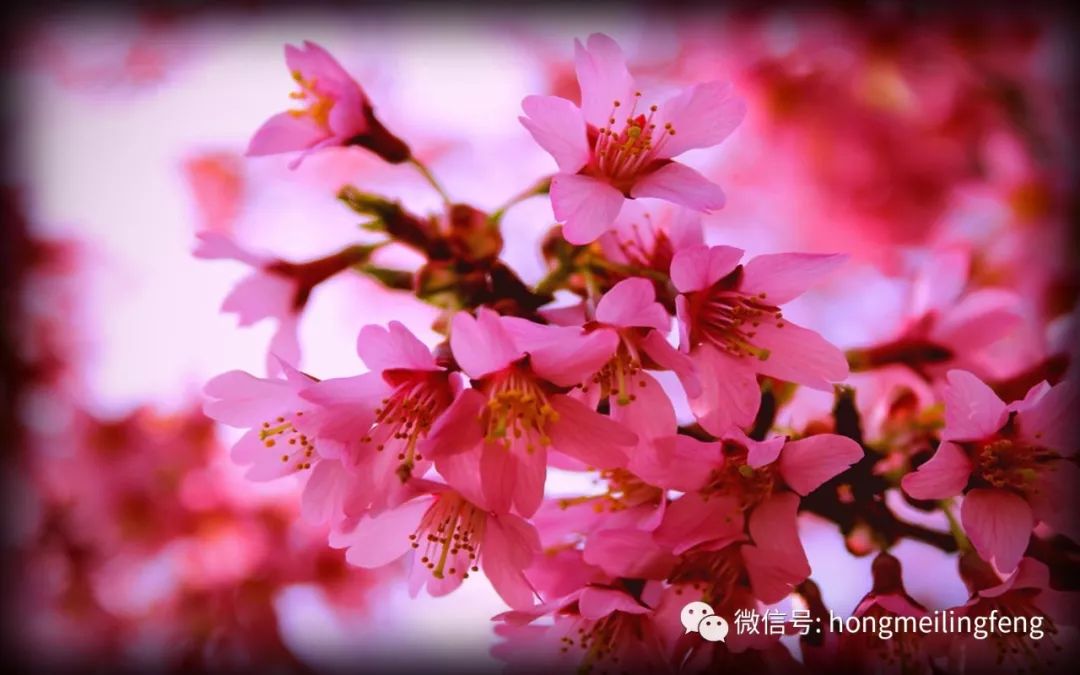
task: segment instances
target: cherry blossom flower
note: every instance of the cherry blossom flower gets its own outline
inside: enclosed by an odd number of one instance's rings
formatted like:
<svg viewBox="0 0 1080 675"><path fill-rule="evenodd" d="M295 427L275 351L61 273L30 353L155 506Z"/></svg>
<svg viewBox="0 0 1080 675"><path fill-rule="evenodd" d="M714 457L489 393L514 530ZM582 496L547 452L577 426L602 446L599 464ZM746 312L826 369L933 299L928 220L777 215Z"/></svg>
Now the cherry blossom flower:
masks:
<svg viewBox="0 0 1080 675"><path fill-rule="evenodd" d="M410 151L406 144L388 131L375 116L373 106L361 87L324 48L306 40L301 48L285 45L285 62L300 90L290 95L306 107L280 113L267 120L256 132L249 144L247 155L258 156L302 151L301 155L290 163L290 168L296 168L310 152L333 146L354 145L364 146L390 163L399 163L410 159Z"/></svg>
<svg viewBox="0 0 1080 675"><path fill-rule="evenodd" d="M420 454L419 447L437 418L449 405L460 386L460 377L442 368L427 347L400 322L391 321L388 329L370 324L361 330L357 342L357 352L371 371L357 376L329 379L305 387L299 394L310 407L303 428L318 441L321 456L341 460L317 465L310 480L312 493L325 495L346 489L358 494L349 496L353 505L370 503L371 508L384 508L412 475L423 476L431 464ZM325 499L320 503L323 509L316 518L321 521L333 516L334 501Z"/></svg>
<svg viewBox="0 0 1080 675"><path fill-rule="evenodd" d="M568 558L556 561L563 569L574 568L573 576L589 579L559 597L525 610L513 610L496 616L496 634L505 639L492 650L495 656L508 662L512 670L515 664L534 666L540 665L559 672L575 669L585 671L632 668L652 672L667 672L672 669L667 662L662 633L654 614L662 596L662 585L658 582L608 577L582 560L580 552L570 552ZM535 623L548 615L552 621L547 624Z"/></svg>
<svg viewBox="0 0 1080 675"><path fill-rule="evenodd" d="M200 232L194 254L196 258L237 260L253 268L254 272L238 282L223 302L221 311L237 314L240 326L249 326L267 318L277 320L277 328L270 342L267 357L267 373L279 374L279 362L299 364L301 353L297 332L300 316L314 288L330 277L367 258L374 248L367 246L350 246L335 254L303 263L294 263L251 251L240 246L231 237L215 232Z"/></svg>
<svg viewBox="0 0 1080 675"><path fill-rule="evenodd" d="M337 548L345 548L348 563L365 568L379 568L411 552L410 592L415 595L424 585L432 596L446 595L460 586L471 574L482 570L502 599L511 607L525 609L534 605L534 591L522 572L540 551L540 543L534 527L523 519L510 513L492 511L482 501L475 502L444 484L415 479L408 484L413 494L400 504L374 515L369 514L339 522L331 533L330 544Z"/></svg>
<svg viewBox="0 0 1080 675"><path fill-rule="evenodd" d="M425 445L424 455L435 460L438 471L456 488L463 482L462 477L478 470L482 479L482 497L495 511L507 511L511 505L525 518L535 513L543 497L549 447L595 468L612 468L626 464L626 455L623 449L636 443L636 436L616 422L596 412L562 392L575 385L582 371L595 372L612 351L615 337L605 332L585 335L578 329L552 327L546 330L560 331L563 339L544 352L529 353L512 338L514 325L490 310L481 307L476 318L462 311L452 319L450 343L454 358L474 384L460 394L434 426Z"/></svg>
<svg viewBox="0 0 1080 675"><path fill-rule="evenodd" d="M676 252L688 247L705 244L700 213L680 207L670 206L654 212L644 205L647 200L635 200L624 205L611 230L600 237L599 242L606 258L617 263L648 269L666 275Z"/></svg>
<svg viewBox="0 0 1080 675"><path fill-rule="evenodd" d="M982 640L970 633L965 633L950 641L949 650L950 660L975 672L983 672L1001 668L1006 664L1024 670L1037 670L1049 665L1065 665L1059 659L1063 656L1056 638L1061 639L1061 629L1070 623L1067 610L1071 599L1064 593L1050 588L1050 571L1046 565L1032 558L1023 558L1013 573L1003 580L974 554L962 555L960 562L961 575L971 591L971 598L962 607L948 611L970 617L975 621L986 621L989 616L1007 617L1038 623L1037 632L1029 630L991 631Z"/></svg>
<svg viewBox="0 0 1080 675"><path fill-rule="evenodd" d="M945 499L964 493L960 514L964 529L978 553L1004 573L1013 572L1023 555L1035 523L1041 521L1076 540L1078 536L1075 521L1075 489L1080 472L1073 460L1076 439L1070 415L1077 409L1077 388L1069 381L1050 387L1044 383L1033 388L1024 400L1007 405L988 386L968 371L952 370L947 375L948 386L945 391L946 424L940 445L932 458L902 480L903 491L917 499Z"/></svg>
<svg viewBox="0 0 1080 675"><path fill-rule="evenodd" d="M846 632L840 635L835 655L838 661L833 667L850 672L866 672L927 673L934 672L930 661L936 651L933 636L915 631L898 630L889 637L872 631ZM913 617L917 620L928 615L926 608L911 597L904 588L900 562L889 553L880 553L872 564L873 588L859 603L850 616L858 618L873 617L876 621L896 617Z"/></svg>
<svg viewBox="0 0 1080 675"><path fill-rule="evenodd" d="M746 113L743 102L732 97L730 85L716 81L693 86L660 105L642 105L642 93L636 89L620 47L609 37L599 33L590 35L585 46L575 42L575 64L582 95L581 107L563 98L551 96L527 96L521 104L526 116L518 118L539 144L554 157L560 171L552 178L551 197L556 217L563 223L566 240L576 244L589 243L611 228L625 200L655 196L705 213L723 207L725 200L722 190L695 170L671 159L688 150L713 146L724 140L738 125Z"/></svg>
<svg viewBox="0 0 1080 675"><path fill-rule="evenodd" d="M777 602L790 593L791 588L809 576L810 568L797 533L796 518L800 496L806 495L863 457L862 448L849 438L833 434L820 434L791 442L780 436L756 442L735 429L718 442L706 443L681 435L656 445L657 455L650 466L641 465L643 477L651 483L686 493L669 505L654 536L677 556L697 547L715 551L736 543L755 595L765 603Z"/></svg>
<svg viewBox="0 0 1080 675"><path fill-rule="evenodd" d="M226 425L249 430L232 447L231 458L239 464L250 465L246 477L252 480L264 481L311 469L322 457L315 451L313 439L301 430L303 416L313 405L300 397L300 392L316 380L281 361L284 378L258 378L240 370L229 371L210 380L204 387L204 393L208 398L203 409L207 416Z"/></svg>
<svg viewBox="0 0 1080 675"><path fill-rule="evenodd" d="M745 426L753 422L761 401L756 375L760 374L826 391L849 374L844 354L816 333L784 319L779 306L801 295L809 285L845 260L841 255L800 254L792 253L763 255L753 258L745 266L738 264L744 252L734 247L701 245L683 249L673 257L671 279L681 294L676 300L684 350L689 352L696 366L701 385L685 382L691 407L700 424L713 435L723 435L732 425Z"/></svg>

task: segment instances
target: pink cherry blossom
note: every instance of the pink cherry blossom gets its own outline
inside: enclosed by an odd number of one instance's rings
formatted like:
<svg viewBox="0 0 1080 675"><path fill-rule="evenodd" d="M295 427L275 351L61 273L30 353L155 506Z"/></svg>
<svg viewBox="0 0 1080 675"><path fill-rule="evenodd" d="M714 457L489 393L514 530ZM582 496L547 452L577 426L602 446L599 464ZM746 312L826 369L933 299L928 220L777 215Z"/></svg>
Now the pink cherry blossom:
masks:
<svg viewBox="0 0 1080 675"><path fill-rule="evenodd" d="M794 441L779 437L756 442L734 429L718 442L706 443L684 436L673 436L668 443L656 443L657 455L645 476L650 482L687 493L669 505L654 536L678 555L699 546L713 551L740 542L739 552L756 596L766 603L778 602L811 573L795 525L800 496L806 495L859 460L864 452L853 440L834 434L821 434Z"/></svg>
<svg viewBox="0 0 1080 675"><path fill-rule="evenodd" d="M654 581L648 582L608 577L586 563L578 552L568 552L568 559L577 563L569 566L562 558L555 561L564 569L586 570L588 581L553 599L525 610L513 610L494 617L501 622L495 633L504 639L492 650L495 656L508 662L511 667L541 665L555 673L578 669L593 670L633 668L654 672L667 672L671 669L665 658L666 651L661 629L654 614L662 596L661 583ZM553 620L549 623L535 623L547 615Z"/></svg>
<svg viewBox="0 0 1080 675"><path fill-rule="evenodd" d="M562 392L574 384L582 371L595 371L611 353L613 337L603 333L584 335L579 329L537 326L538 330L560 331L562 360L534 358L512 338L513 325L489 309L480 308L476 318L465 312L456 313L452 321L450 343L454 358L473 383L473 387L462 392L432 428L423 453L436 461L436 468L454 487L461 487L466 476L478 470L482 479L482 499L498 512L514 507L525 518L535 513L543 497L549 447L596 468L612 468L626 464L625 448L637 442L635 434Z"/></svg>
<svg viewBox="0 0 1080 675"><path fill-rule="evenodd" d="M521 103L526 116L518 118L539 144L554 157L560 171L552 178L551 197L556 217L564 224L564 237L573 244L589 243L612 227L626 199L655 196L705 213L723 207L725 200L722 190L695 170L671 159L688 150L713 146L724 140L740 123L745 114L745 105L731 94L730 85L716 81L690 87L661 105L642 103L642 93L636 89L620 47L609 37L599 33L590 35L585 46L575 42L575 65L582 96L580 107L563 98L551 96L528 96Z"/></svg>
<svg viewBox="0 0 1080 675"><path fill-rule="evenodd" d="M965 530L979 554L1003 572L1012 572L1022 557L1035 524L1038 520L1075 539L1079 536L1075 524L1075 486L1080 473L1072 459L1076 449L1070 416L1077 408L1077 390L1070 381L1055 386L1037 385L1024 400L1007 405L988 386L968 371L954 370L948 372L945 394L946 424L940 445L932 458L902 480L904 492L917 499L944 499L964 494L960 514Z"/></svg>
<svg viewBox="0 0 1080 675"><path fill-rule="evenodd" d="M375 116L373 106L360 86L324 48L307 40L301 48L285 45L285 61L300 90L290 95L304 106L275 115L265 122L251 139L247 152L250 157L303 151L301 155L289 165L295 169L308 153L332 146L355 145L366 147L390 162L396 163L406 161L410 156L408 147L386 129Z"/></svg>
<svg viewBox="0 0 1080 675"><path fill-rule="evenodd" d="M535 593L522 572L540 551L540 543L535 530L528 522L513 514L492 512L483 503L474 502L446 485L416 480L409 482L413 495L400 504L375 515L369 514L340 522L331 533L330 544L337 548L345 548L348 563L365 568L380 568L409 553L411 558L410 589L414 596L424 585L432 596L442 596L451 592L473 573L482 570L502 599L512 608L525 609L533 606Z"/></svg>
<svg viewBox="0 0 1080 675"><path fill-rule="evenodd" d="M760 374L831 392L833 383L847 378L848 366L843 353L816 333L788 321L783 317L779 306L801 295L809 285L845 260L841 255L798 254L794 253L762 255L750 260L745 266L738 264L744 252L734 247L701 245L683 249L674 256L670 277L680 293L677 303L683 349L689 353L697 369L700 386L684 381L692 409L700 424L713 435L722 435L732 426L746 426L753 422L761 400L756 376Z"/></svg>
<svg viewBox="0 0 1080 675"><path fill-rule="evenodd" d="M703 232L700 213L677 206L670 206L657 210L644 206L648 200L635 200L624 205L611 230L600 237L599 242L606 258L621 264L636 266L666 275L670 269L671 262L675 253L691 246L704 244Z"/></svg>
<svg viewBox="0 0 1080 675"><path fill-rule="evenodd" d="M362 328L357 341L357 352L371 371L357 376L327 379L304 388L299 395L311 406L304 423L304 430L316 438L322 455L341 460L316 467L311 481L320 485L323 496L348 486L351 505L368 504L376 510L387 506L411 476L424 476L431 463L421 455L419 448L438 416L448 407L460 385L460 377L439 366L430 351L401 322L391 321L388 329L371 325ZM332 501L323 500L320 521L332 516Z"/></svg>

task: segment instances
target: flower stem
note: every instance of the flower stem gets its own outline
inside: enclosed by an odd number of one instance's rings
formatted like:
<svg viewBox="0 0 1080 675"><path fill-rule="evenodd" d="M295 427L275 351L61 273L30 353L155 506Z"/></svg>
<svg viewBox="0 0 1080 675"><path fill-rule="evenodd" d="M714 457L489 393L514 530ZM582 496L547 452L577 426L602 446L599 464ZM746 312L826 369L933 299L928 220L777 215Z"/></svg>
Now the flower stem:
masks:
<svg viewBox="0 0 1080 675"><path fill-rule="evenodd" d="M948 522L950 531L955 540L960 553L968 552L972 550L972 546L961 525L952 510L953 504L951 499L941 500L941 508Z"/></svg>
<svg viewBox="0 0 1080 675"><path fill-rule="evenodd" d="M413 156L410 156L409 161L433 188L440 196L446 205L451 205L452 201L447 193L428 168L419 160Z"/></svg>
<svg viewBox="0 0 1080 675"><path fill-rule="evenodd" d="M545 177L527 189L518 194L507 201L493 212L490 217L491 222L499 222L507 210L513 206L534 196L540 196L546 194L550 191L551 177Z"/></svg>

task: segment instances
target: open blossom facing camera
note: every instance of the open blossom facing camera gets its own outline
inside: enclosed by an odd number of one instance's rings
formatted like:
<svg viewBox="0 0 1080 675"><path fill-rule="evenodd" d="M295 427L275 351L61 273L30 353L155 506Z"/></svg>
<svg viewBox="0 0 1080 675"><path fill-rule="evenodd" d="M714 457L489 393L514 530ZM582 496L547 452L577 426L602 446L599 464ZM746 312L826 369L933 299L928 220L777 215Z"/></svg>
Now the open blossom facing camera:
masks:
<svg viewBox="0 0 1080 675"><path fill-rule="evenodd" d="M1025 399L1007 406L986 384L967 371L950 370L945 398L946 424L941 443L933 457L915 472L905 476L901 485L910 496L920 499L942 499L964 494L960 513L966 531L979 554L1006 574L1014 570L1022 557L1036 521L1041 521L1075 540L1078 536L1074 517L1076 504L1075 488L1080 478L1080 470L1072 459L1076 450L1076 436L1068 433L1080 400L1071 382L1051 387L1044 383L1033 388Z"/></svg>
<svg viewBox="0 0 1080 675"><path fill-rule="evenodd" d="M373 106L361 87L325 49L311 42L305 42L300 49L289 44L285 48L286 64L298 88L291 96L299 106L273 116L260 127L251 140L247 152L249 156L269 155L301 151L301 155L289 165L294 168L312 151L335 146L354 145L365 147L391 163L399 163L410 159L409 147L385 128L375 115Z"/></svg>
<svg viewBox="0 0 1080 675"><path fill-rule="evenodd" d="M721 189L695 170L672 159L690 149L716 146L738 126L745 114L745 104L732 97L730 85L718 81L696 85L662 103L647 100L636 88L620 47L609 37L599 33L589 36L586 45L575 44L575 66L581 91L581 106L554 96L529 96L521 104L526 115L519 118L540 145L554 157L560 170L551 181L552 206L558 219L563 222L566 239L575 244L589 243L611 228L626 199L656 197L705 213L723 207L726 200Z"/></svg>
<svg viewBox="0 0 1080 675"><path fill-rule="evenodd" d="M963 641L947 649L925 636L798 635L793 622L739 621L751 614L788 606L821 622L831 614L818 584L835 583L835 570L816 565L828 536L807 545L806 527L837 531L836 555L874 557L872 579L844 578L855 619L923 619L936 609L907 594L892 549L907 540L953 557L972 594L959 613L1041 613L1075 565L1064 552L1076 539L1076 382L1069 355L1049 347L1071 328L1064 319L1038 336L1018 294L997 289L974 245L934 245L921 269L896 283L911 292L909 307L880 322L852 321L868 302L863 289L838 284L798 306L809 328L788 321L789 304L847 260L847 253L764 253L743 262L744 250L719 243L706 214L725 204L720 187L674 158L689 150L717 146L741 123L746 107L691 54L672 55L674 66L651 63L650 77L677 68L671 84L702 81L663 101L637 90L621 48L609 37L593 33L573 54L582 103L555 96L527 96L520 121L559 166L554 177L536 177L507 201L483 184L497 210L456 201L378 120L364 91L327 52L310 43L285 50L302 108L273 117L255 134L249 153L307 152L335 145L362 145L390 162L410 161L443 199L435 214L348 184L336 196L363 221L361 242L303 263L254 254L221 233L200 233L197 257L239 260L254 269L224 301L245 325L270 317L280 326L269 348L270 378L229 371L205 385L207 416L245 431L231 452L252 481L295 478L303 484L299 515L323 527L327 541L352 567L406 573L410 594L446 595L483 576L510 610L496 615L494 655L515 671L796 672L800 667L929 673L978 649ZM387 293L434 307L430 342L403 318L361 328L355 348L367 371L302 372L296 327L315 288L338 273L358 274ZM547 197L562 228L540 221L544 277L532 281L503 256L528 229L508 226L503 217L521 201ZM687 630L685 604L702 603L734 625L728 634ZM835 320L828 333L839 341L884 340L846 353L816 332ZM951 525L948 531L915 523L913 507ZM1005 640L998 646L1037 655L1029 639ZM1007 377L985 381L956 365L998 373ZM998 352L1024 342L1004 368Z"/></svg>

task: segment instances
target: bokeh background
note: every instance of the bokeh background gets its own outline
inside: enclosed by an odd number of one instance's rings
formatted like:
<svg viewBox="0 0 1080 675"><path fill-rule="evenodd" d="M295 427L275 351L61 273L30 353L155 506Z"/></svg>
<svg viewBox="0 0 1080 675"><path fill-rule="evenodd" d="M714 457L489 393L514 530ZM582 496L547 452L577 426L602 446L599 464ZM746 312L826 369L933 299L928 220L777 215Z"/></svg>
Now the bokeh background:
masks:
<svg viewBox="0 0 1080 675"><path fill-rule="evenodd" d="M201 417L200 387L210 376L236 367L261 374L271 324L240 329L218 306L245 268L191 257L197 231L225 232L254 248L302 261L368 237L333 194L346 183L402 200L414 211L435 210L440 201L409 167L391 167L355 148L312 155L294 172L283 157L244 159L247 139L265 118L286 106L292 84L282 58L282 45L309 39L324 45L363 84L387 126L411 144L455 198L491 210L555 167L517 121L522 97L535 92L576 97L571 40L601 30L620 41L641 81L663 90L706 79L729 79L748 104L748 119L717 151L690 153L687 161L725 186L729 206L706 220L707 239L756 253L791 250L848 252L848 268L784 311L846 348L887 338L908 315L916 281L961 249L971 258L971 284L1019 293L1028 319L987 364L1001 378L1061 351L1076 300L1075 255L1074 59L1071 21L1049 8L944 12L900 3L848 8L683 11L567 8L521 11L283 9L251 3L228 10L49 11L21 18L6 64L9 161L5 169L4 290L6 440L14 452L4 465L7 638L29 662L59 666L101 662L192 668L270 663L317 670L347 663L461 657L494 670L490 617L504 608L482 581L443 599L408 598L401 567L374 572L348 568L320 531L297 518L297 484L246 482L226 454L234 434ZM359 372L354 338L362 325L400 319L433 344L435 310L357 276L341 275L317 288L300 326L304 370L321 377ZM848 612L869 588L869 559L852 557L830 526L803 521L808 554L829 605ZM516 206L503 220L507 260L527 282L545 272L538 243L554 221L546 199ZM962 603L967 594L956 575L920 573L952 564L942 553L907 541L898 547L912 595L933 607ZM384 251L398 265L416 263L402 252Z"/></svg>

